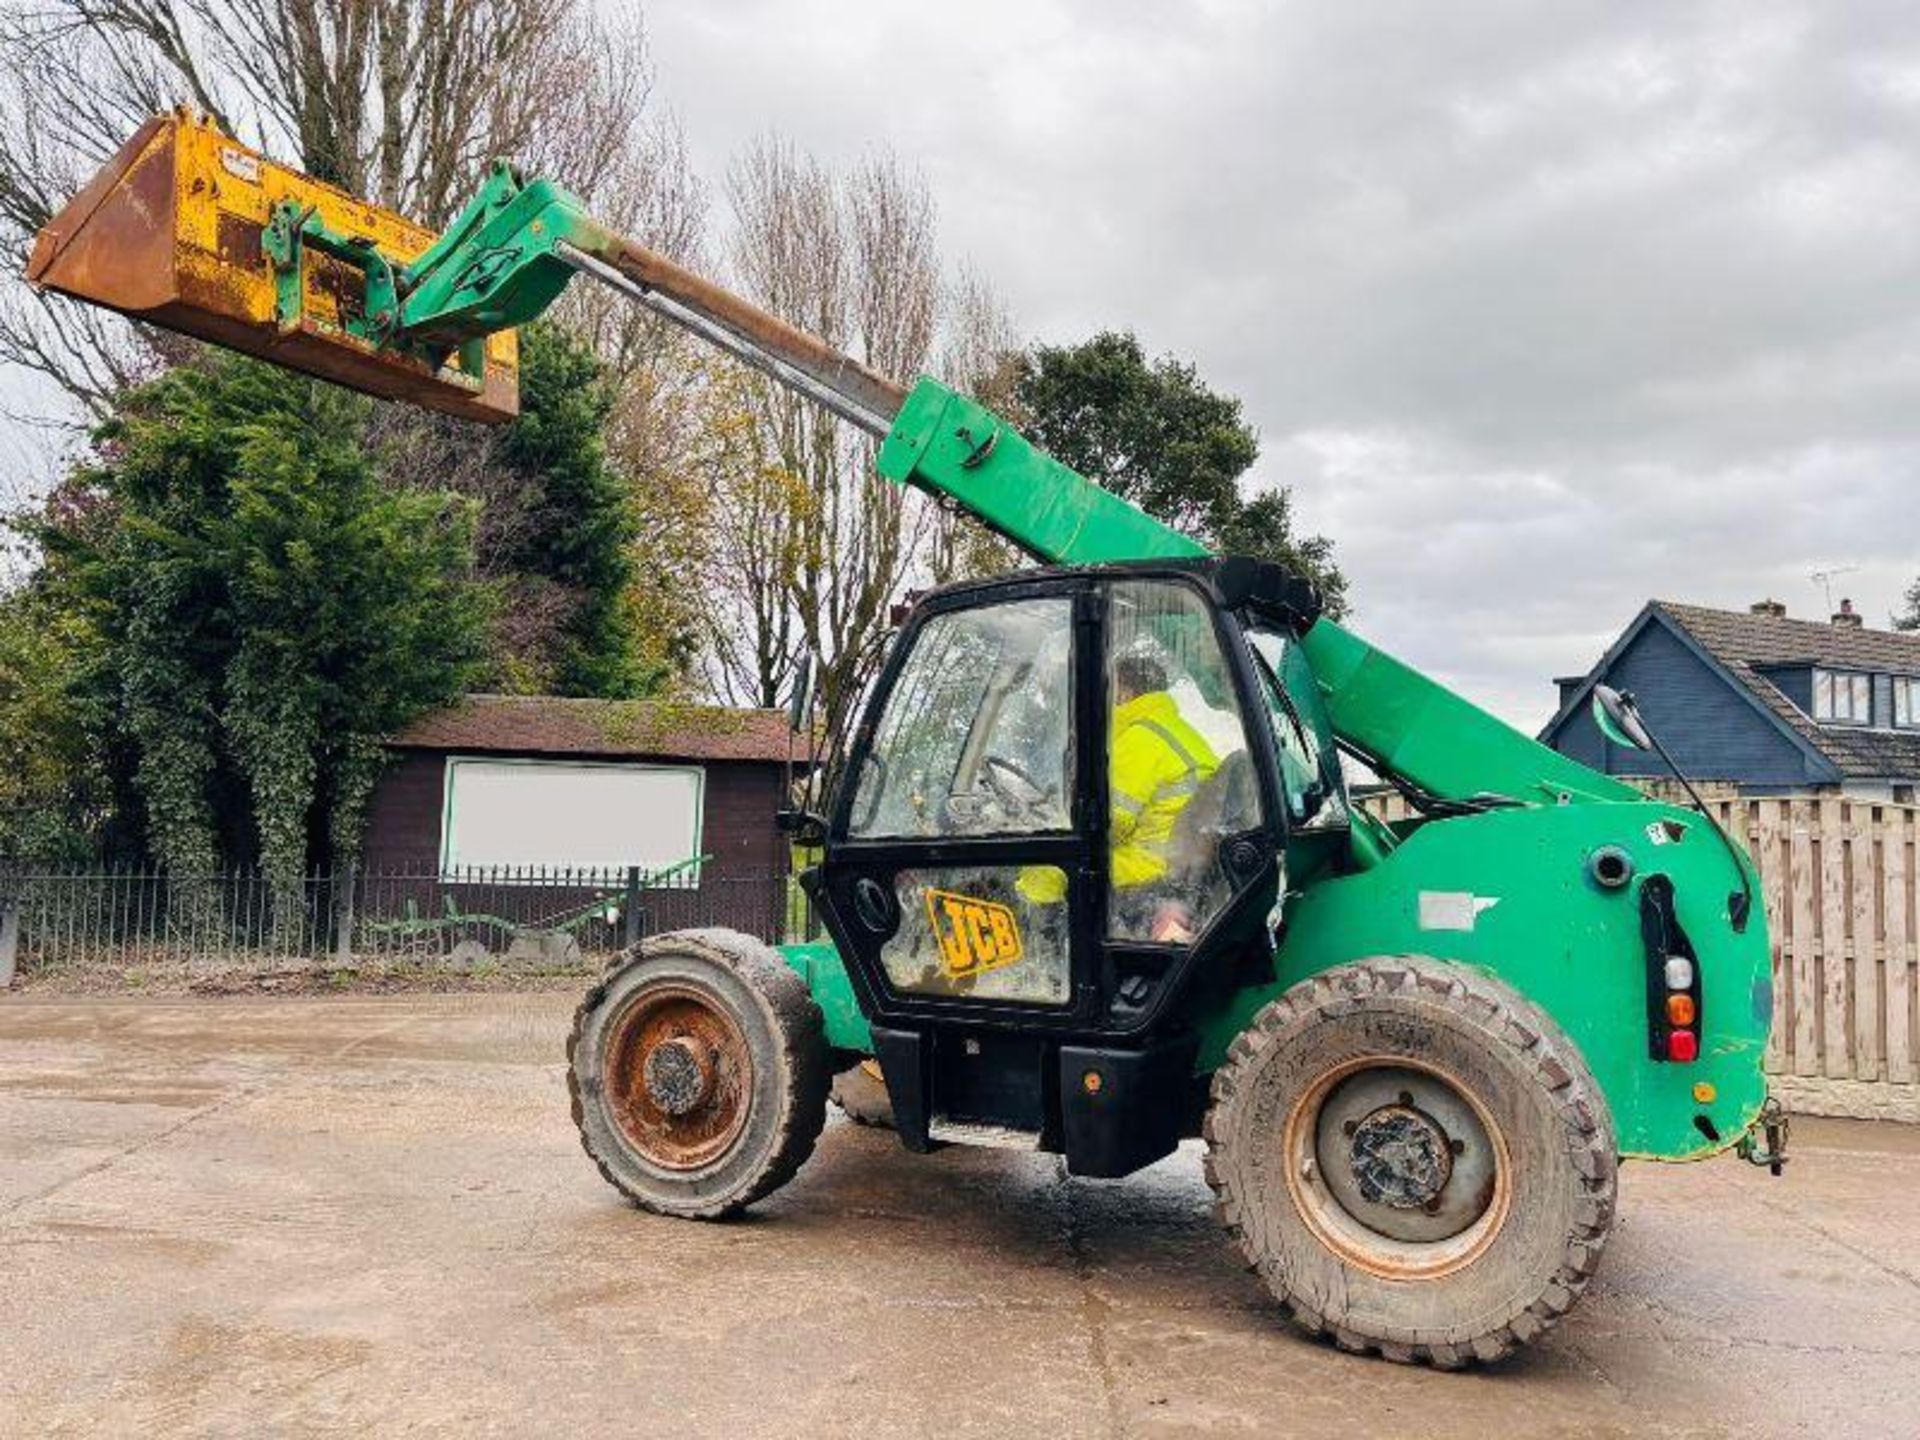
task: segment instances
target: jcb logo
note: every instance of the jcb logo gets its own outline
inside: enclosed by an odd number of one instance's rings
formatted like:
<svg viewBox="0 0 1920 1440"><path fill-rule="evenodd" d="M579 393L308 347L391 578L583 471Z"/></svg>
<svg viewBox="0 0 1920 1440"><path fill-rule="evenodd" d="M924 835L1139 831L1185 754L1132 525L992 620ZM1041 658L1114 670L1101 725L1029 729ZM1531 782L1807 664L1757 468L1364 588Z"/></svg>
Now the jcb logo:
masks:
<svg viewBox="0 0 1920 1440"><path fill-rule="evenodd" d="M1005 905L932 888L926 892L925 902L930 923L940 945L944 969L954 978L963 978L1013 964L1022 959L1023 945L1013 912Z"/></svg>

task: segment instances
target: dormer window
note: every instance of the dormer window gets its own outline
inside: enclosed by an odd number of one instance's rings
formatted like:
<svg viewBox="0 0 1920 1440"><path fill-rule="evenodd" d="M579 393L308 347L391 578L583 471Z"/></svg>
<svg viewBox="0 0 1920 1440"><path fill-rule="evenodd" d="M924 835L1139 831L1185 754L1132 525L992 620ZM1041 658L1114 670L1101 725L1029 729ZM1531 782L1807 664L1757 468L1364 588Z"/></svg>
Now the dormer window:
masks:
<svg viewBox="0 0 1920 1440"><path fill-rule="evenodd" d="M1893 724L1901 728L1920 728L1920 677L1896 676L1892 677Z"/></svg>
<svg viewBox="0 0 1920 1440"><path fill-rule="evenodd" d="M1872 719L1871 677L1864 673L1815 669L1813 690L1815 719L1823 722L1843 724L1870 724Z"/></svg>

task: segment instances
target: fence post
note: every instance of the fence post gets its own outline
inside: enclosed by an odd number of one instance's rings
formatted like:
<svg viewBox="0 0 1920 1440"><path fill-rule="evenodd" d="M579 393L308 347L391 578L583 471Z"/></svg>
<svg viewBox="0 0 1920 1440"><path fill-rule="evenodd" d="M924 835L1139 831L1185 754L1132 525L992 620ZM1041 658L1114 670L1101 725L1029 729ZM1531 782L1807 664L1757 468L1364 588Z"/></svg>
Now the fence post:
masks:
<svg viewBox="0 0 1920 1440"><path fill-rule="evenodd" d="M0 894L0 992L10 987L16 974L20 924L18 900L12 893Z"/></svg>
<svg viewBox="0 0 1920 1440"><path fill-rule="evenodd" d="M354 958L353 937L357 864L350 862L339 874L340 878L335 897L335 963L342 967L350 966Z"/></svg>
<svg viewBox="0 0 1920 1440"><path fill-rule="evenodd" d="M642 940L642 917L640 907L640 867L631 865L626 868L623 901L623 948L631 949Z"/></svg>

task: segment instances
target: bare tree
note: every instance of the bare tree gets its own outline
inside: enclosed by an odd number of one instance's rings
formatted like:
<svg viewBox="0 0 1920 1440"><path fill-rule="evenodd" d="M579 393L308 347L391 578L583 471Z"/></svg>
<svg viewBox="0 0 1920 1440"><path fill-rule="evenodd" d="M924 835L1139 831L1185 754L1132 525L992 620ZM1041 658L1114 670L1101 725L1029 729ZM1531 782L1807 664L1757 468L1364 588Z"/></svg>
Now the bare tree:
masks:
<svg viewBox="0 0 1920 1440"><path fill-rule="evenodd" d="M1018 425L1022 419L1015 411L1014 384L1021 344L1007 304L984 274L970 265L961 265L945 287L937 370L942 379ZM1020 559L1013 547L969 516L949 507L940 507L927 540L926 567L934 584L987 576L1011 568Z"/></svg>
<svg viewBox="0 0 1920 1440"><path fill-rule="evenodd" d="M741 374L708 410L708 422L740 437L728 454L709 564L712 591L726 600L708 626L710 683L725 696L761 705L777 704L789 684L792 661L802 649L814 656L824 717L831 728L841 721L878 659L891 605L919 564L932 521L932 506L875 474L872 442L806 400L756 375ZM881 155L838 176L782 139L766 138L749 147L728 174L736 282L756 302L887 374L910 377L926 368L935 347L941 298L934 205L923 179Z"/></svg>

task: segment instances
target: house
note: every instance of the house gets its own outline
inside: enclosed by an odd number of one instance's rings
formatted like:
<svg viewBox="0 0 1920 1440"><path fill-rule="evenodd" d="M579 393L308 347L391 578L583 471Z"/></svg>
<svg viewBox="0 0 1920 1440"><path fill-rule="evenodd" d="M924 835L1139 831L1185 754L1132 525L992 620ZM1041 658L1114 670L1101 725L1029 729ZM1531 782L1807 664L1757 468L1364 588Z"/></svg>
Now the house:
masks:
<svg viewBox="0 0 1920 1440"><path fill-rule="evenodd" d="M1649 726L1692 779L1727 783L1746 795L1824 794L1911 804L1920 785L1920 634L1869 629L1848 600L1825 622L1789 618L1780 603L1767 599L1742 612L1655 600L1645 607L1586 675L1559 679L1559 709L1540 735L1544 743L1599 770L1626 777L1662 776L1667 772L1657 757L1611 744L1599 733L1589 713L1592 688L1599 681L1633 693Z"/></svg>
<svg viewBox="0 0 1920 1440"><path fill-rule="evenodd" d="M785 713L663 702L473 695L457 706L425 716L387 742L391 760L372 797L363 849L364 870L450 876L515 869L668 872L673 884L695 888L712 878L784 876L788 867L786 842L773 826L781 804L790 737Z"/></svg>

